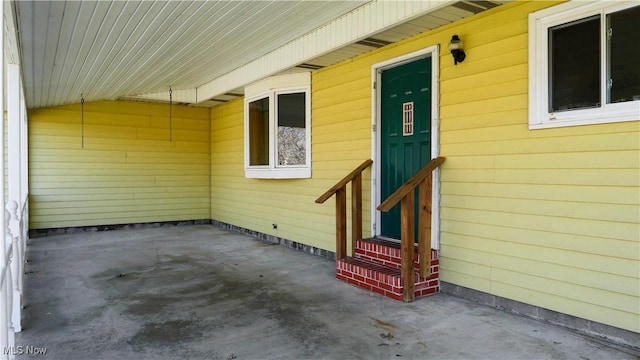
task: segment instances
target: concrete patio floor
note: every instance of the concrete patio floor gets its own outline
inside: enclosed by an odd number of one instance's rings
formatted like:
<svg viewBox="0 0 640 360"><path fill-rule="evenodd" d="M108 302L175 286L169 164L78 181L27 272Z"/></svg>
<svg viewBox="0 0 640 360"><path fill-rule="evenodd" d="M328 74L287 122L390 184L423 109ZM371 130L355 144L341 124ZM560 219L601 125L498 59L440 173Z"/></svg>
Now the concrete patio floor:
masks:
<svg viewBox="0 0 640 360"><path fill-rule="evenodd" d="M258 240L209 225L190 225L101 232L84 232L31 239L29 244L22 332L16 336L17 346L46 348L45 359L425 359L639 359L631 352L557 327L503 312L444 294L421 298L410 304L398 302L337 281L333 261ZM17 358L31 359L36 357L23 355Z"/></svg>

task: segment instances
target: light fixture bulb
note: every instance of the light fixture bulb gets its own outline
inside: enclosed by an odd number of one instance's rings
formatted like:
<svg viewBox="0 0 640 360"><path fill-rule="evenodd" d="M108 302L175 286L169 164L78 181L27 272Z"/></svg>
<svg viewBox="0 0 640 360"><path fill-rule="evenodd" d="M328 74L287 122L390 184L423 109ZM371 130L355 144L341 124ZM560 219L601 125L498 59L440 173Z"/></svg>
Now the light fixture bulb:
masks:
<svg viewBox="0 0 640 360"><path fill-rule="evenodd" d="M458 35L454 34L451 39L449 44L448 47L454 59L454 65L456 65L460 62L463 62L466 57L466 55L463 49L463 45L462 41Z"/></svg>
<svg viewBox="0 0 640 360"><path fill-rule="evenodd" d="M460 40L459 36L454 34L452 37L448 47L449 47L450 52L452 50L458 50L463 48L463 44L461 38Z"/></svg>

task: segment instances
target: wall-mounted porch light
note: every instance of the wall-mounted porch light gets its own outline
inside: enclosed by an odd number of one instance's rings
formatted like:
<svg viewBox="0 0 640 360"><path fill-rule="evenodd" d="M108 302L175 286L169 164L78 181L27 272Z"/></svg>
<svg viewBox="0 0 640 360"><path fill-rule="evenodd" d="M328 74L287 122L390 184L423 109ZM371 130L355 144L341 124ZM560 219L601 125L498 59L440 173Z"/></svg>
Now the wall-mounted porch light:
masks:
<svg viewBox="0 0 640 360"><path fill-rule="evenodd" d="M463 62L466 57L466 55L463 49L463 44L461 40L457 34L454 34L451 39L449 44L448 47L454 59L454 65L458 65L456 64L459 63Z"/></svg>

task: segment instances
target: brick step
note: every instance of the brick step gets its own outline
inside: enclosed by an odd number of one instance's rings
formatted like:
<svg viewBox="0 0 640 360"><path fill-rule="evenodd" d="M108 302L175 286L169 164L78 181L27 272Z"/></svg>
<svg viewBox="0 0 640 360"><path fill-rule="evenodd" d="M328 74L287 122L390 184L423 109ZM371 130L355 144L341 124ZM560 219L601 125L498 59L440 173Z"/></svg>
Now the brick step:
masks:
<svg viewBox="0 0 640 360"><path fill-rule="evenodd" d="M354 257L373 263L396 268L401 270L401 243L375 238L369 238L356 241ZM439 263L437 250L432 249L431 258L431 272L438 272ZM414 267L419 270L419 257L416 246L414 256Z"/></svg>
<svg viewBox="0 0 640 360"><path fill-rule="evenodd" d="M403 297L403 288L404 284L399 269L366 261L358 258L348 257L344 259L336 261L336 278L345 282L396 300L402 301ZM421 278L415 271L415 298L439 292L439 281L437 273L433 274L428 278Z"/></svg>

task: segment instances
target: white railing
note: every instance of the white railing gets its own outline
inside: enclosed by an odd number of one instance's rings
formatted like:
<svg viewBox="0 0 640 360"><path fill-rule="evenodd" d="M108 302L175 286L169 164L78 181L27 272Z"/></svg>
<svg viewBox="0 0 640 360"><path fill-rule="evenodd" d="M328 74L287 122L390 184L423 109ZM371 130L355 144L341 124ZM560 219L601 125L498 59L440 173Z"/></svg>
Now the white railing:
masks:
<svg viewBox="0 0 640 360"><path fill-rule="evenodd" d="M20 205L15 201L10 201L6 207L6 227L4 250L0 257L0 303L0 359L13 359L16 353L15 338L15 333L20 332L21 328L22 290L25 259L26 242L28 227L27 221L28 217L28 195Z"/></svg>

